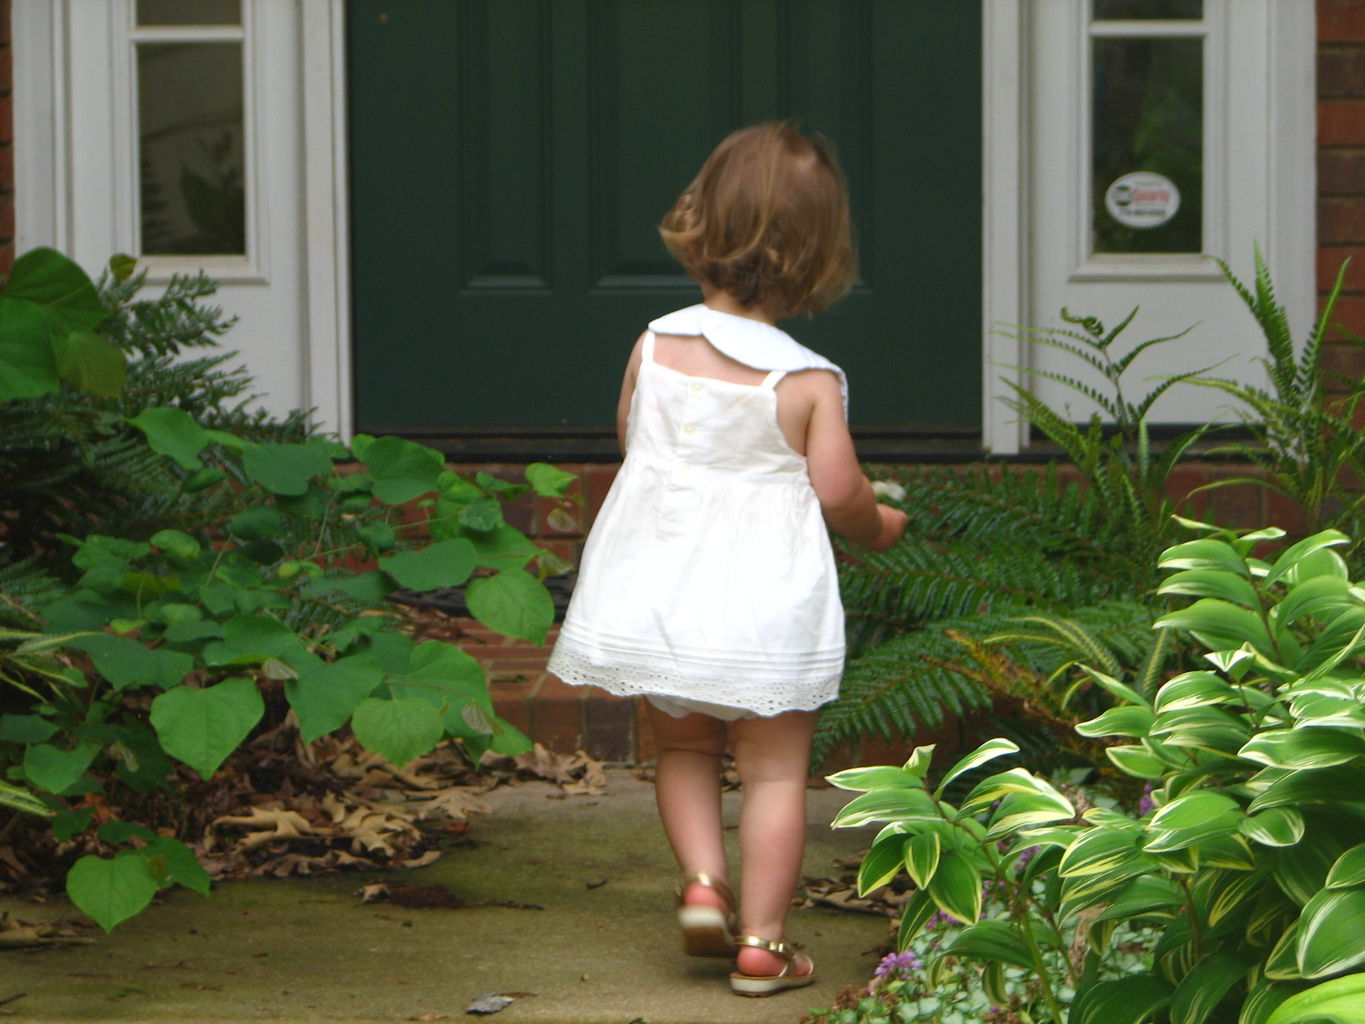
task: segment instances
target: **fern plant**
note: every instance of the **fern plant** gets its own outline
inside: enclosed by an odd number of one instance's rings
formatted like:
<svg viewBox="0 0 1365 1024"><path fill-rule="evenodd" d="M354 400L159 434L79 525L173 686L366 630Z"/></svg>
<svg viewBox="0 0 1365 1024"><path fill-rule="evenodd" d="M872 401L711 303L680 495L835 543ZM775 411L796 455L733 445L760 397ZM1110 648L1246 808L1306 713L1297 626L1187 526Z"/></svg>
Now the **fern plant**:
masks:
<svg viewBox="0 0 1365 1024"><path fill-rule="evenodd" d="M183 529L221 520L259 500L242 479L242 490L208 487L222 478L223 468L197 477L154 452L128 420L148 406L177 407L209 428L229 431L248 441L300 441L311 435L304 412L276 419L253 407L253 380L243 367L232 365L236 354L217 350L234 320L209 302L218 286L202 274L175 277L155 299L139 298L146 279L128 257L115 257L95 287L75 265L54 253L46 253L48 262L65 261L53 272L84 283L99 322L92 329L115 359L123 357L118 388L90 390L64 382L59 389L0 403L0 535L0 572L6 568L5 592L13 595L38 582L38 572L70 576L67 547L57 539L61 534L98 533L143 538L168 525ZM232 460L218 460L231 473Z"/></svg>
<svg viewBox="0 0 1365 1024"><path fill-rule="evenodd" d="M904 539L884 553L861 553L843 566L842 588L849 626L850 656L838 701L823 710L813 749L817 763L838 747L870 734L893 740L942 723L947 715L962 715L996 706L1014 716L1025 746L1059 748L1046 737L1064 734L1057 721L1075 721L1058 701L1066 685L1058 680L1077 659L1077 645L1090 662L1098 651L1108 651L1110 659L1132 665L1147 656L1154 575L1139 559L1123 516L1109 516L1093 490L1060 482L1055 470L1001 474L986 466L960 471L904 468L890 475L909 519ZM1073 759L1092 761L1094 753L1071 743Z"/></svg>
<svg viewBox="0 0 1365 1024"><path fill-rule="evenodd" d="M1318 317L1301 348L1295 344L1287 312L1277 298L1269 269L1258 246L1254 254L1255 277L1249 285L1238 279L1224 261L1217 262L1249 310L1265 339L1266 356L1257 360L1267 371L1269 388L1208 376L1193 377L1193 383L1224 391L1238 403L1237 412L1253 436L1253 443L1236 445L1234 452L1250 459L1261 472L1218 481L1210 486L1251 483L1279 493L1303 509L1309 534L1331 525L1356 538L1351 551L1358 550L1365 503L1365 434L1357 427L1359 406L1365 397L1365 380L1331 370L1325 363L1328 329L1336 328L1344 345L1361 347L1365 341L1332 319L1350 261L1343 262Z"/></svg>
<svg viewBox="0 0 1365 1024"><path fill-rule="evenodd" d="M1171 515L1176 508L1168 493L1168 479L1177 464L1214 426L1207 423L1157 446L1151 439L1147 416L1154 405L1170 388L1208 373L1210 366L1164 377L1135 402L1125 394L1125 377L1145 351L1183 338L1192 328L1167 336L1146 339L1120 354L1120 340L1139 312L1136 306L1116 327L1109 328L1097 317L1076 316L1063 307L1059 316L1073 327L1024 327L1011 336L1066 352L1101 375L1108 387L1108 393L1066 373L1027 367L1024 372L1060 383L1094 403L1098 408L1084 424L1076 423L1015 381L1006 381L1016 396L1004 401L1062 449L1096 491L1108 515L1119 517L1132 542L1141 545L1141 560L1148 565L1171 536Z"/></svg>

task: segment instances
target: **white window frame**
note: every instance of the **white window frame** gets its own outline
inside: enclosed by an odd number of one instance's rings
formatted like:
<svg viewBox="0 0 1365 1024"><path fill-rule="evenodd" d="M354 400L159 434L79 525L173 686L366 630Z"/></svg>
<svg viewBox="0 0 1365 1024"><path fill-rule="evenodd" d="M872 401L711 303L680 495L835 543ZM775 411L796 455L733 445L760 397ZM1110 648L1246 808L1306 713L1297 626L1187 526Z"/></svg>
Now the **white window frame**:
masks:
<svg viewBox="0 0 1365 1024"><path fill-rule="evenodd" d="M116 163L122 167L123 180L138 184L141 170L137 49L142 43L202 43L227 42L240 44L242 53L244 178L246 252L242 255L144 255L141 251L142 230L141 189L136 186L117 190L122 215L128 220L119 233L129 241L124 250L136 256L150 283L167 283L173 274L202 270L218 281L270 282L270 248L261 242L269 237L269 197L264 182L257 112L265 90L253 24L258 0L241 0L241 24L233 25L141 26L136 25L136 0L121 0L108 5L115 23L113 31L114 76L124 90L115 96L113 137Z"/></svg>
<svg viewBox="0 0 1365 1024"><path fill-rule="evenodd" d="M1121 21L1093 22L1087 9L1085 22L1072 22L1077 34L1070 42L1082 55L1072 87L1078 105L1072 128L1077 134L1075 148L1080 163L1075 172L1079 193L1072 208L1077 218L1070 233L1072 280L1188 280L1221 278L1221 271L1201 253L1179 254L1092 254L1093 208L1091 193L1093 134L1092 95L1094 39L1153 38L1201 39L1203 54L1203 195L1201 234L1203 253L1227 253L1226 120L1226 116L1211 116L1224 109L1220 99L1227 93L1227 20L1224 0L1205 0L1205 17L1198 21ZM1087 0L1085 7L1093 10L1093 0Z"/></svg>

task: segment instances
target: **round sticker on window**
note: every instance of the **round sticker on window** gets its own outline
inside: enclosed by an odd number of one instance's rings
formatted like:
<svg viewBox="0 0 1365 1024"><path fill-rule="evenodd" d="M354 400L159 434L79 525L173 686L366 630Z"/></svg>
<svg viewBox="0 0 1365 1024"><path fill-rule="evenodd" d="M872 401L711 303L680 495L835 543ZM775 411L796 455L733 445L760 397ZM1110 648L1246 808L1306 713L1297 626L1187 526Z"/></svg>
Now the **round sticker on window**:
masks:
<svg viewBox="0 0 1365 1024"><path fill-rule="evenodd" d="M1106 209L1115 220L1127 226L1140 229L1150 229L1166 223L1174 217L1180 207L1180 193L1175 183L1163 175L1149 172L1132 172L1119 177L1108 188L1105 194Z"/></svg>

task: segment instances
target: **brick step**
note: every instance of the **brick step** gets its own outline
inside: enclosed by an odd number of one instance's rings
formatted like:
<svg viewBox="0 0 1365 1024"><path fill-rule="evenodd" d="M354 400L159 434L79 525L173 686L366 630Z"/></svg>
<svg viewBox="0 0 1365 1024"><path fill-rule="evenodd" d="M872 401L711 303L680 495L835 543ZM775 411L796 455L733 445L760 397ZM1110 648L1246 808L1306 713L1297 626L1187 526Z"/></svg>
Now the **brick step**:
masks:
<svg viewBox="0 0 1365 1024"><path fill-rule="evenodd" d="M569 754L581 749L593 758L609 762L638 763L653 760L657 753L644 719L643 698L614 696L596 687L567 685L545 669L559 626L553 628L544 647L503 637L466 618L456 622L464 638L463 649L484 664L496 713L551 751ZM914 744L868 736L853 746L836 751L823 768L828 772L855 765L902 763ZM938 743L942 753L961 747L962 724L953 718L930 735L918 738L917 743Z"/></svg>

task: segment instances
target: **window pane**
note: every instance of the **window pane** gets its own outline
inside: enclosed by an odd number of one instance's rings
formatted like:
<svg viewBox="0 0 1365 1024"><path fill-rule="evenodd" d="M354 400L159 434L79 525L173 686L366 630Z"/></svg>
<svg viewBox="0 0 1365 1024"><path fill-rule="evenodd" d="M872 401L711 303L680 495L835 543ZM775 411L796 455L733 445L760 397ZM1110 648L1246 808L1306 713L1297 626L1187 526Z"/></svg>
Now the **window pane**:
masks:
<svg viewBox="0 0 1365 1024"><path fill-rule="evenodd" d="M237 25L241 23L241 0L137 0L137 25L142 26L185 25Z"/></svg>
<svg viewBox="0 0 1365 1024"><path fill-rule="evenodd" d="M1093 195L1093 251L1100 253L1196 253L1202 251L1203 162L1203 73L1202 40L1179 38L1111 38L1094 40L1092 189Z"/></svg>
<svg viewBox="0 0 1365 1024"><path fill-rule="evenodd" d="M1203 19L1203 0L1094 0L1094 19L1099 20L1114 20Z"/></svg>
<svg viewBox="0 0 1365 1024"><path fill-rule="evenodd" d="M138 46L138 72L142 217L142 252L146 254L245 254L244 133L242 56L241 43L151 43Z"/></svg>

